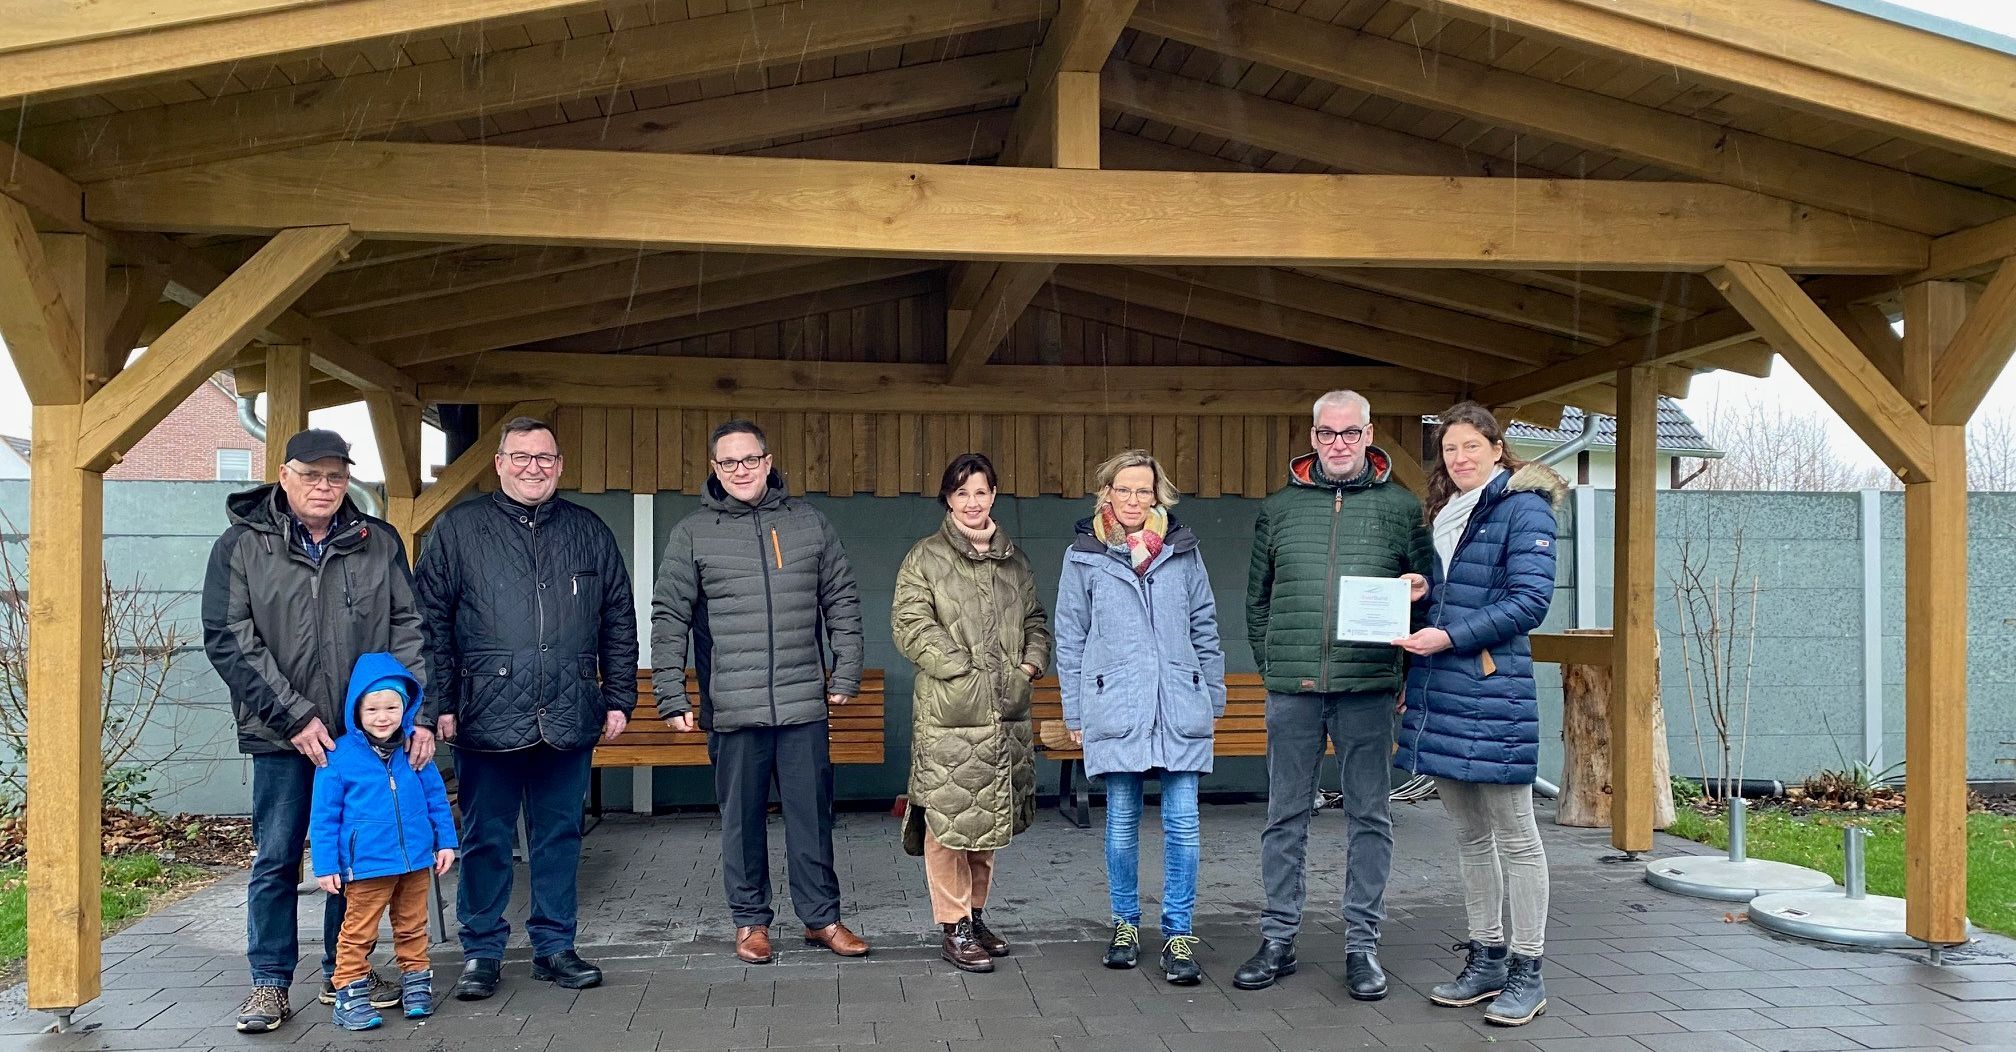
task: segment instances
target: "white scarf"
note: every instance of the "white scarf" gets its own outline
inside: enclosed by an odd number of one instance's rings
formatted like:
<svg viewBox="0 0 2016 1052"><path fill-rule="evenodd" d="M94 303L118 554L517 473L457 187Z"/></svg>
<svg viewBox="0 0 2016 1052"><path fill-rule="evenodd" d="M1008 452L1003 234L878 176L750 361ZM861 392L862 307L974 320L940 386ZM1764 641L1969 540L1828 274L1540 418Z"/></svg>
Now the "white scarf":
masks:
<svg viewBox="0 0 2016 1052"><path fill-rule="evenodd" d="M1483 492L1497 475L1505 473L1506 469L1501 464L1491 478L1474 489L1453 495L1437 514L1432 528L1433 544L1441 564L1443 578L1447 578L1450 561Z"/></svg>

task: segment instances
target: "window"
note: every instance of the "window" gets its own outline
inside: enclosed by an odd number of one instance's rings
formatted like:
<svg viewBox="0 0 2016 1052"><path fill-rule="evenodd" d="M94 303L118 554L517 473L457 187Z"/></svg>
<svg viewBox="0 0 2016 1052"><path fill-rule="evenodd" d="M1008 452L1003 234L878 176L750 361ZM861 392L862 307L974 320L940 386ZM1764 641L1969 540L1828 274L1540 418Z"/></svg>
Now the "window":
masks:
<svg viewBox="0 0 2016 1052"><path fill-rule="evenodd" d="M216 454L216 478L221 481L248 481L253 479L251 451L243 449L217 449Z"/></svg>

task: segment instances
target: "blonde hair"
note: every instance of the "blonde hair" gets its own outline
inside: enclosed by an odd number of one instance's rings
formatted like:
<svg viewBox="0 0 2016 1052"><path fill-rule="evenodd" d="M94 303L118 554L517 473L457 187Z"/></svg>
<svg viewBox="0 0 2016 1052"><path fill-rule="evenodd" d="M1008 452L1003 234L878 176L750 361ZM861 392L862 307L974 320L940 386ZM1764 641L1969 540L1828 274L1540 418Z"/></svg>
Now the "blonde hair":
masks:
<svg viewBox="0 0 2016 1052"><path fill-rule="evenodd" d="M1152 470L1155 481L1154 487L1157 505L1164 508L1172 507L1179 502L1180 497L1168 474L1148 451L1136 448L1121 451L1100 464L1095 470L1096 494L1103 495L1111 486L1120 471L1135 467L1146 467Z"/></svg>

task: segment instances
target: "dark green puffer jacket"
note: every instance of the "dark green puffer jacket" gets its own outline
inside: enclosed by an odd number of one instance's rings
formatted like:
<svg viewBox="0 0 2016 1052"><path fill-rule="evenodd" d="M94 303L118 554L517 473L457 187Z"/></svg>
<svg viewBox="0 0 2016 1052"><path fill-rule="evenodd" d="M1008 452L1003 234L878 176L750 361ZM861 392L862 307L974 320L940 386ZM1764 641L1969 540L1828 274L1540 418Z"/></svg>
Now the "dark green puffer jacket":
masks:
<svg viewBox="0 0 2016 1052"><path fill-rule="evenodd" d="M1367 470L1351 482L1333 485L1317 477L1314 452L1291 460L1288 485L1264 500L1255 529L1247 602L1248 636L1268 690L1277 693L1399 692L1403 652L1387 644L1330 642L1336 579L1340 576L1396 577L1406 572L1428 574L1434 557L1431 536L1422 519L1422 507L1416 495L1390 480L1390 457L1376 446L1367 450Z"/></svg>

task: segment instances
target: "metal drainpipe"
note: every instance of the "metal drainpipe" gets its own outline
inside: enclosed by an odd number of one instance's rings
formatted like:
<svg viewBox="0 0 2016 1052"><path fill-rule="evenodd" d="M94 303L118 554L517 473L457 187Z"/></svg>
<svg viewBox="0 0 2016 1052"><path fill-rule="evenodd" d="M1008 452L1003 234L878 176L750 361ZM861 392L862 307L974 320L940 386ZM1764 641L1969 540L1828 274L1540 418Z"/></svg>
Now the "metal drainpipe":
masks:
<svg viewBox="0 0 2016 1052"><path fill-rule="evenodd" d="M242 427L250 436L263 443L267 440L267 428L256 412L256 396L238 395L236 399L238 420ZM364 514L379 518L382 513L382 504L377 493L369 487L353 478L348 488L348 495Z"/></svg>
<svg viewBox="0 0 2016 1052"><path fill-rule="evenodd" d="M1584 410L1582 418L1582 428L1579 434L1535 458L1535 462L1551 467L1584 451L1592 445L1597 433L1596 414ZM1534 785L1535 792L1547 798L1558 798L1560 791L1559 787L1544 779L1536 777Z"/></svg>

